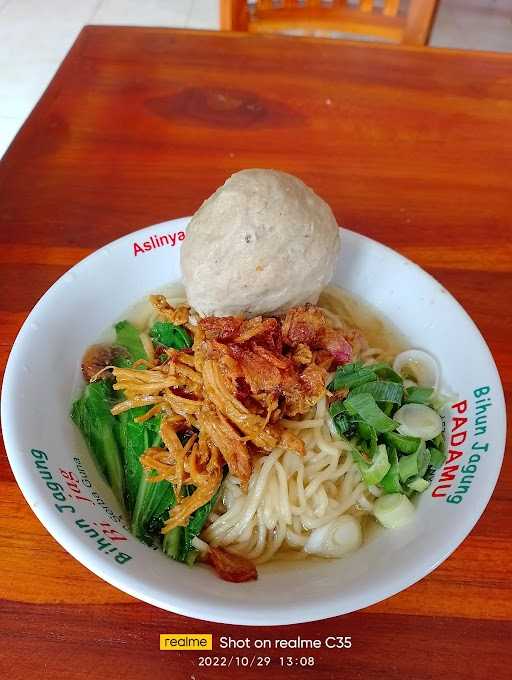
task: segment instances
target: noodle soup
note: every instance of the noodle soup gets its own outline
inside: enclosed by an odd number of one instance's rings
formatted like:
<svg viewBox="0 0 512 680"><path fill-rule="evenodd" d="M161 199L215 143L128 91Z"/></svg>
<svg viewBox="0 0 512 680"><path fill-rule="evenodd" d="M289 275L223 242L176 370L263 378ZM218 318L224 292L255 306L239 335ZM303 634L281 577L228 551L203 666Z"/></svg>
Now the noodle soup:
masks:
<svg viewBox="0 0 512 680"><path fill-rule="evenodd" d="M326 396L303 419L284 421L286 426L303 438L307 452L301 457L279 448L257 459L247 494L243 493L235 477L227 475L219 501L210 517L203 536L207 541L224 546L260 564L276 559L286 561L317 558L314 542L319 533L321 542L330 542L322 535L322 529L341 518L336 545L327 550L334 557L339 557L357 548L374 533L378 525L370 513L377 488L368 489L361 478L361 474L351 455L352 443L347 439L333 438ZM327 311L333 326L359 329L369 344L356 358L365 363L392 360L407 344L392 325L368 305L343 290L330 286L322 293L318 305Z"/></svg>
<svg viewBox="0 0 512 680"><path fill-rule="evenodd" d="M354 431L340 434L332 416L332 403L341 396L347 396L348 390L343 388L339 394L333 389L336 373L325 374L328 390L323 389L310 408L279 419L279 426L284 429L284 444L253 452L252 471L245 481L230 468L216 493L201 510L202 518L184 551L178 552L175 539L164 538L161 547L169 556L185 561L220 548L255 564L261 564L274 560L284 561L342 556L358 548L377 526L372 513L375 501L383 491L361 475L361 462L353 455L357 444ZM334 338L350 337L350 367L374 367L390 361L407 345L399 333L371 307L339 288L329 287L322 294L315 315L325 320ZM162 288L159 295L136 303L116 326L117 339L110 330L101 340L111 348L120 342L119 328L127 323L133 338L120 341L140 357L133 365L157 371L157 379L163 378L157 364L171 362L179 355L172 350L163 352L153 333L166 316L180 314L187 319L192 336L202 323L193 310L188 310L183 287L179 283ZM167 436L162 425L159 430L167 451L163 454L162 439L157 437L152 449L149 438L138 453L149 477L160 471L158 485L169 479L168 455L174 456L169 438L171 431L179 447L175 431L167 426ZM137 412L133 427L160 413L163 397L150 397L156 390L151 387L148 393L113 406L112 413L119 416L129 408L139 409L148 403L149 412ZM152 374L114 368L115 389L140 383L143 374L151 380ZM181 428L180 420L185 413L174 403L170 412L168 405L163 410L166 420ZM194 373L194 349L190 343L182 351L183 370ZM148 533L142 523L133 533L147 542L160 541ZM299 343L296 350L305 356L304 363L310 363L313 356L307 346ZM138 514L139 488L127 512ZM197 420L192 420L188 435L193 442L197 437ZM121 382L126 373L137 379L137 383ZM179 487L173 480L174 493L180 495ZM92 376L93 382L107 367ZM317 359L326 362L320 350ZM150 493L153 485L149 484L144 493ZM172 379L161 386L175 384ZM196 488L188 486L187 495ZM308 315L308 307L304 307L302 313ZM139 460L130 463L140 467ZM225 324L227 318L217 320Z"/></svg>

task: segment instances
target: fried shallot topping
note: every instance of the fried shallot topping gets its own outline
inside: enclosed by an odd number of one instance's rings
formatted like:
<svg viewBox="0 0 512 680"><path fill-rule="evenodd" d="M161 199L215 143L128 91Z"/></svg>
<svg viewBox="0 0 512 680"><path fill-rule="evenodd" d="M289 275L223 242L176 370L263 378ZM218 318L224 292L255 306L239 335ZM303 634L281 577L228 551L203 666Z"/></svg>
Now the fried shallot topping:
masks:
<svg viewBox="0 0 512 680"><path fill-rule="evenodd" d="M221 579L231 582L245 582L251 580L257 580L257 572L256 568L252 562L242 556L231 553L219 547L211 546L205 556L205 561L211 564Z"/></svg>
<svg viewBox="0 0 512 680"><path fill-rule="evenodd" d="M192 349L164 349L158 360L130 368L113 367L114 389L124 391L125 401L115 405L112 411L115 415L139 405L150 405L150 410L138 419L146 419L157 414L161 417L160 431L163 447L149 448L140 458L149 482L167 480L173 484L177 501L162 529L164 534L179 526L186 526L192 513L213 498L222 481L224 465L239 480L242 490L246 491L252 471L254 458L277 447L282 447L303 455L304 441L280 423L281 417L293 418L307 413L324 395L328 369L351 360L352 348L342 331L332 327L322 309L309 305L293 308L283 317L257 317L247 320L240 317L206 317L191 325L188 307L172 308L164 296L152 296L151 300L161 319L185 326L194 337ZM255 569L246 560L212 547L207 557L222 577L231 580L245 580L256 577ZM181 495L185 484L196 488L191 495ZM104 364L105 357L101 356L94 365Z"/></svg>

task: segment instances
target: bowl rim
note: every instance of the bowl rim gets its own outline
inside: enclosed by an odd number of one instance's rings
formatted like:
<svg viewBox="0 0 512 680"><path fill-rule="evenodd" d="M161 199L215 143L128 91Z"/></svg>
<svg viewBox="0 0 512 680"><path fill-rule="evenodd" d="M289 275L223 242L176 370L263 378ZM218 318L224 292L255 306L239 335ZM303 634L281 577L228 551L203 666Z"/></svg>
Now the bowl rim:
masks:
<svg viewBox="0 0 512 680"><path fill-rule="evenodd" d="M359 594L348 598L348 606L343 606L336 598L308 608L293 606L272 614L272 620L265 619L259 612L256 618L253 612L241 608L233 602L224 608L216 603L203 605L177 597L175 601L166 602L136 586L145 582L136 581L134 577L97 560L95 554L52 512L46 498L29 479L18 451L16 428L10 413L12 386L16 367L21 359L18 355L22 337L26 334L36 313L50 301L54 292L65 284L65 279L71 271L77 271L111 248L129 239L139 238L150 232L170 225L186 227L191 218L184 217L164 221L126 234L95 250L63 273L38 300L20 328L9 355L4 374L1 399L1 417L4 442L9 462L19 489L36 516L50 534L64 549L84 566L109 584L139 600L173 613L216 623L253 626L286 625L322 620L352 612L385 600L406 589L432 572L456 550L477 523L489 502L497 482L503 462L506 438L506 409L503 388L493 355L476 324L455 297L430 274L417 264L383 243L354 231L343 228L344 232L371 245L375 245L412 267L420 274L439 286L468 321L483 350L487 352L490 370L499 388L495 396L499 430L496 434L496 465L493 473L489 478L487 490L480 494L468 511L461 518L448 544L430 564L422 562L402 575L390 579L385 590L368 597ZM358 600L357 604L351 604L351 600Z"/></svg>

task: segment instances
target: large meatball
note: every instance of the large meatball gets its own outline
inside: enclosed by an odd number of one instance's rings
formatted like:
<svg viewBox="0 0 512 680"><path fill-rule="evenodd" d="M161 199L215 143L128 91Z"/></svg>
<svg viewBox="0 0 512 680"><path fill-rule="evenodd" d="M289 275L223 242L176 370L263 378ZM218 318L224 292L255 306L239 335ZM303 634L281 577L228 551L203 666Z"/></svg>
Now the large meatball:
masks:
<svg viewBox="0 0 512 680"><path fill-rule="evenodd" d="M218 316L237 315L251 316L284 311L290 307L308 302L316 303L321 291L331 278L339 248L339 230L330 206L298 178L282 172L260 169L250 169L233 174L199 209L190 222L181 252L181 269L189 303L201 314Z"/></svg>

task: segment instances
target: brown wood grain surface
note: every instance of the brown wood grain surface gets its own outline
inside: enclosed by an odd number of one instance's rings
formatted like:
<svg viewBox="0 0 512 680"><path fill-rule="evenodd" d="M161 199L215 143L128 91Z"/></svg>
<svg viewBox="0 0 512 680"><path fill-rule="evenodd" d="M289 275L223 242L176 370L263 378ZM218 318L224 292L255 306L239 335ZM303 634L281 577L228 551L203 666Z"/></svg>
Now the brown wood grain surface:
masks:
<svg viewBox="0 0 512 680"><path fill-rule="evenodd" d="M456 296L480 327L495 357L509 400L512 381L510 301L512 296L512 56L505 55L350 44L333 41L132 28L89 27L84 30L43 97L0 164L0 363L3 368L18 328L37 299L67 269L98 246L137 228L191 213L230 173L248 167L275 167L299 175L331 204L339 223L388 244L423 266ZM109 586L68 556L39 523L21 496L4 455L0 458L0 677L19 678L221 678L227 670L198 668L195 652L159 653L159 632L207 632L255 637L353 635L352 650L316 652L316 670L229 670L234 677L305 677L307 673L319 678L509 678L511 663L511 601L512 465L507 454L492 501L468 538L437 570L409 589L364 611L326 621L284 628L244 629L189 620L143 604Z"/></svg>

